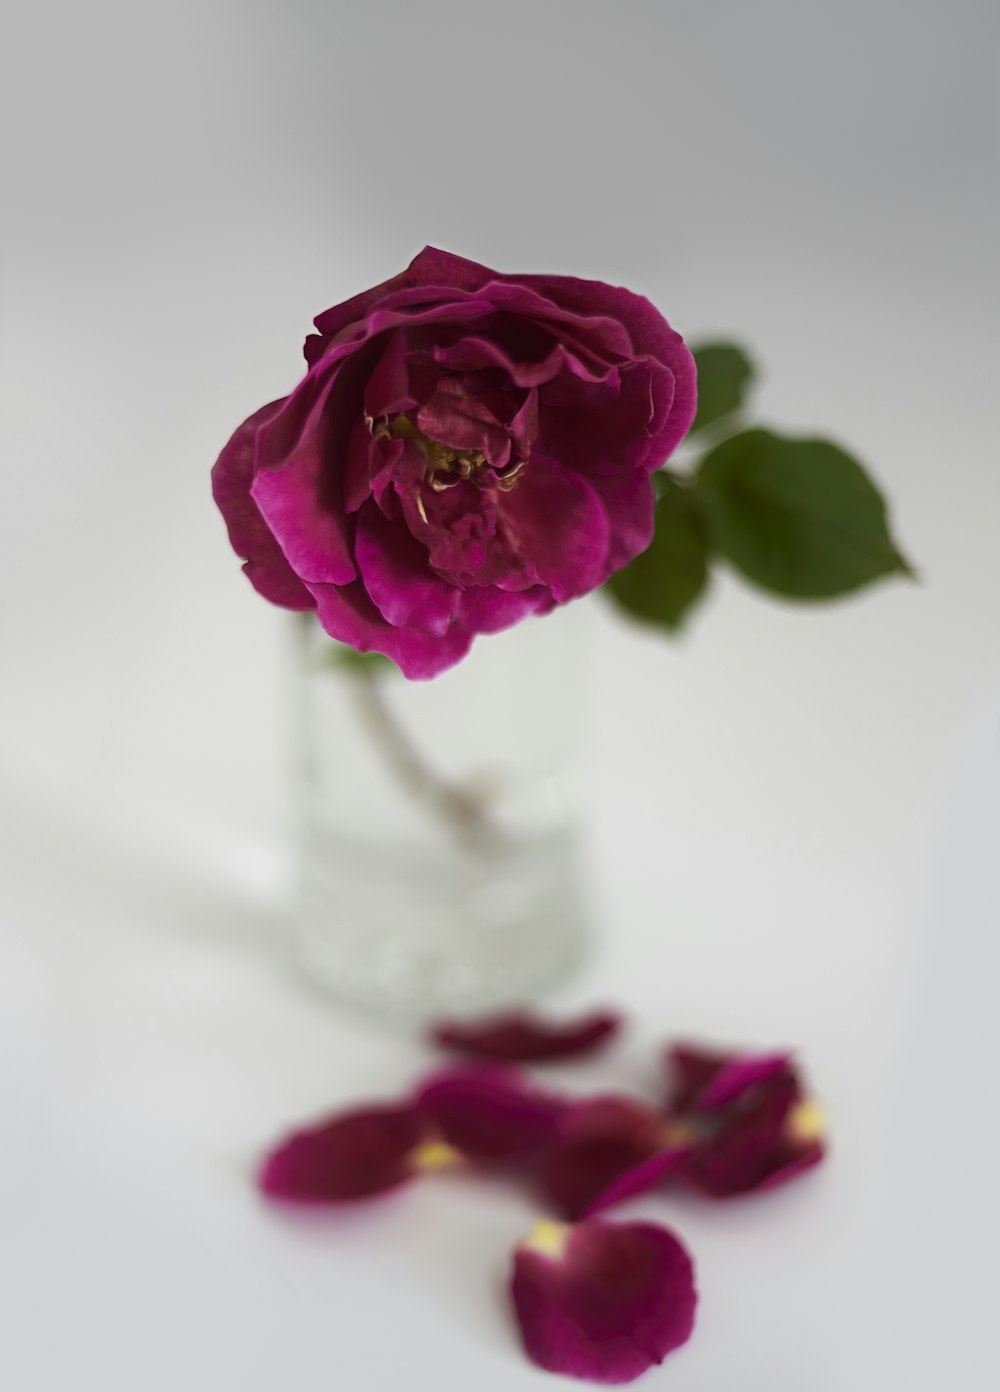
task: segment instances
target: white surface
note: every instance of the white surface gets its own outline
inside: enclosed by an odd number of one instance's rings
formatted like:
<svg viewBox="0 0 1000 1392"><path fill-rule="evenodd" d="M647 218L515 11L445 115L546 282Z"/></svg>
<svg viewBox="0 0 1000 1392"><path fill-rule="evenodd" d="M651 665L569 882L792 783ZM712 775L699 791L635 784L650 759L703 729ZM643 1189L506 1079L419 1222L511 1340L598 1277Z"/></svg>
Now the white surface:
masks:
<svg viewBox="0 0 1000 1392"><path fill-rule="evenodd" d="M676 1031L799 1048L832 1110L837 1152L825 1172L757 1203L666 1208L698 1258L703 1301L696 1339L642 1385L684 1392L992 1392L1000 1380L994 1325L996 1222L997 733L1000 675L996 614L1000 486L989 407L996 376L994 276L997 11L982 3L369 5L183 3L10 6L1 51L8 148L3 306L2 928L0 974L2 1385L20 1392L156 1392L328 1384L361 1392L403 1387L510 1389L555 1386L522 1362L499 1294L507 1251L533 1215L503 1189L434 1185L337 1223L299 1224L261 1210L247 1180L257 1148L288 1122L344 1100L390 1092L426 1060L413 1044L336 1016L295 984L282 958L288 803L282 621L241 580L207 496L207 469L234 424L296 379L298 345L313 312L396 270L427 240L504 267L597 274L647 291L684 332L743 335L768 365L761 413L779 425L831 431L868 458L895 501L898 531L925 576L826 611L791 611L721 582L688 639L671 647L599 617L590 742L605 946L568 1001L621 1000L637 1023L622 1053L574 1077L651 1083L652 1045Z"/></svg>

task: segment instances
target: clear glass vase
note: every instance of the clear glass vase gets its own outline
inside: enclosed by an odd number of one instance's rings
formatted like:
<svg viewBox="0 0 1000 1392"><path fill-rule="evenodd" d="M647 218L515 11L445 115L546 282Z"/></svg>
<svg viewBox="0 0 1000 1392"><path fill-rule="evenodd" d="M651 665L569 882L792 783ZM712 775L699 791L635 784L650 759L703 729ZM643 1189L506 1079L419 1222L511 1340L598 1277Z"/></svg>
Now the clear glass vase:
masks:
<svg viewBox="0 0 1000 1392"><path fill-rule="evenodd" d="M497 635L480 638L465 661L431 682L407 682L391 664L361 660L334 642L307 615L300 628L301 877L295 927L295 953L308 978L344 1002L410 1016L459 1014L527 1000L564 979L579 961L586 941L584 901L579 882L577 782L581 693L585 688L586 607L578 604Z"/></svg>

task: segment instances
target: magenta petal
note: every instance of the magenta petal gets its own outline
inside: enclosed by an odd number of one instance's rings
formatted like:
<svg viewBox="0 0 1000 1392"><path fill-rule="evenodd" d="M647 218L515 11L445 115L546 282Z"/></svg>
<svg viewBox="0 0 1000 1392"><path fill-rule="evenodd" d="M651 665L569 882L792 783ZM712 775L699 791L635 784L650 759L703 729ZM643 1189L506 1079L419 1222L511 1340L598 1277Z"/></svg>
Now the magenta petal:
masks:
<svg viewBox="0 0 1000 1392"><path fill-rule="evenodd" d="M535 586L519 591L508 591L488 586L473 586L460 593L457 615L460 624L473 633L495 633L513 625L529 615L549 612L554 602L549 592L543 586ZM522 1057L515 1055L486 1055L492 1057Z"/></svg>
<svg viewBox="0 0 1000 1392"><path fill-rule="evenodd" d="M543 1192L561 1214L572 1219L603 1208L655 1184L673 1165L666 1121L657 1111L631 1097L607 1096L585 1100L567 1108L560 1117L553 1143L546 1156L540 1182ZM664 1153L671 1153L671 1164L663 1159Z"/></svg>
<svg viewBox="0 0 1000 1392"><path fill-rule="evenodd" d="M606 288L599 282L581 282L593 288L593 294L590 305L583 308L568 307L555 295L548 295L528 286L529 277L504 277L481 291L498 308L536 320L551 329L554 325L557 336L579 337L587 345L598 350L612 360L628 359L633 355L633 346L628 332L620 319L602 314L597 292ZM560 278L551 277L553 285Z"/></svg>
<svg viewBox="0 0 1000 1392"><path fill-rule="evenodd" d="M714 1197L728 1197L774 1187L818 1163L825 1154L825 1128L819 1104L804 1095L799 1076L788 1054L729 1055L682 1045L673 1049L669 1056L675 1084L670 1103L679 1134L689 1133L682 1175L691 1185Z"/></svg>
<svg viewBox="0 0 1000 1392"><path fill-rule="evenodd" d="M367 415L373 419L409 410L416 403L410 388L405 336L400 330L388 335L387 345L369 377L364 390L364 404Z"/></svg>
<svg viewBox="0 0 1000 1392"><path fill-rule="evenodd" d="M758 1055L726 1053L685 1044L680 1044L671 1048L667 1056L667 1062L673 1081L673 1090L667 1103L670 1113L701 1113L717 1109L737 1100L751 1087L792 1071L790 1054L786 1051Z"/></svg>
<svg viewBox="0 0 1000 1392"><path fill-rule="evenodd" d="M650 444L650 456L656 463L665 460L688 433L696 411L697 399L696 371L693 358L682 338L648 299L624 288L570 277L528 275L516 279L581 315L590 316L596 312L611 316L625 326L635 351L652 359L666 368L672 381L662 409L655 412Z"/></svg>
<svg viewBox="0 0 1000 1392"><path fill-rule="evenodd" d="M685 1114L695 1109L702 1093L713 1077L729 1062L732 1055L685 1044L677 1044L667 1052L667 1065L672 1085L667 1102L667 1110L673 1114Z"/></svg>
<svg viewBox="0 0 1000 1392"><path fill-rule="evenodd" d="M773 1188L811 1168L825 1156L823 1140L816 1134L801 1135L796 1125L798 1110L814 1105L804 1102L794 1076L779 1076L750 1089L729 1112L712 1112L710 1117L717 1118L706 1137L689 1148L682 1172L686 1181L712 1198L726 1198Z"/></svg>
<svg viewBox="0 0 1000 1392"><path fill-rule="evenodd" d="M655 497L651 477L642 471L636 470L627 473L588 475L588 482L600 499L609 519L608 567L613 573L646 550L652 541L655 524Z"/></svg>
<svg viewBox="0 0 1000 1392"><path fill-rule="evenodd" d="M608 579L610 532L608 516L595 491L582 476L535 452L520 477L516 488L501 495L496 505L515 554L529 558L541 581L549 586L559 604L583 594Z"/></svg>
<svg viewBox="0 0 1000 1392"><path fill-rule="evenodd" d="M501 369L517 387L533 387L550 380L564 370L584 381L618 383L618 367L598 360L591 366L560 343L555 343L543 358L519 361L502 345L483 336L469 336L453 344L435 349L433 355L435 362L453 371L467 371L493 367Z"/></svg>
<svg viewBox="0 0 1000 1392"><path fill-rule="evenodd" d="M313 359L323 343L364 318L375 308L387 300L390 304L422 302L424 298L415 293L422 287L440 287L446 290L473 291L495 278L495 273L475 263L431 247L425 247L403 272L337 305L317 316L314 322L321 336L320 345L315 344L316 335L307 339L307 358Z"/></svg>
<svg viewBox="0 0 1000 1392"><path fill-rule="evenodd" d="M507 430L494 413L485 397L475 395L464 377L442 376L428 397L420 403L415 413L415 422L428 438L445 443L456 449L481 449L495 468L504 468L510 461L511 441Z"/></svg>
<svg viewBox="0 0 1000 1392"><path fill-rule="evenodd" d="M361 583L357 582L348 586L316 585L309 586L316 600L317 615L323 628L333 637L363 652L376 651L391 659L410 680L430 679L457 663L469 651L473 635L454 626L440 637L417 629L393 628L375 606Z"/></svg>
<svg viewBox="0 0 1000 1392"><path fill-rule="evenodd" d="M252 497L296 574L306 583L346 584L355 578L356 570L351 554L341 478L330 466L333 406L336 377L321 386L307 377L285 402L283 409L262 426L258 439L258 466L251 487Z"/></svg>
<svg viewBox="0 0 1000 1392"><path fill-rule="evenodd" d="M299 1203L321 1204L351 1201L380 1194L407 1182L415 1172L411 1157L425 1135L424 1121L416 1108L384 1106L345 1113L289 1137L267 1156L259 1174L260 1189L270 1198Z"/></svg>
<svg viewBox="0 0 1000 1392"><path fill-rule="evenodd" d="M687 1341L693 1330L697 1298L692 1260L675 1235L660 1226L646 1223L615 1224L592 1219L573 1226L543 1223L515 1250L511 1293L526 1352L531 1360L544 1369L596 1383L615 1384L633 1381Z"/></svg>
<svg viewBox="0 0 1000 1392"><path fill-rule="evenodd" d="M640 1194L659 1188L664 1181L674 1175L683 1173L688 1153L686 1147L677 1146L661 1151L624 1170L595 1195L581 1210L580 1217L589 1217L604 1211Z"/></svg>
<svg viewBox="0 0 1000 1392"><path fill-rule="evenodd" d="M402 278L421 285L438 285L468 292L475 292L496 278L497 272L471 260L431 246L425 246L413 260Z"/></svg>
<svg viewBox="0 0 1000 1392"><path fill-rule="evenodd" d="M445 634L455 619L463 592L429 569L427 551L411 534L402 520L390 521L374 503L368 503L359 514L355 545L357 560L366 591L384 618L394 627L418 629L439 636Z"/></svg>
<svg viewBox="0 0 1000 1392"><path fill-rule="evenodd" d="M528 1011L515 1011L476 1021L444 1022L433 1029L432 1037L436 1043L459 1052L490 1059L524 1062L548 1059L589 1052L608 1043L620 1027L620 1016L612 1012L597 1012L563 1023L550 1022Z"/></svg>
<svg viewBox="0 0 1000 1392"><path fill-rule="evenodd" d="M533 1088L514 1070L481 1068L447 1071L434 1075L421 1086L415 1098L416 1106L446 1142L471 1159L490 1160L525 1160L542 1152L552 1140L558 1118L565 1106L563 1100Z"/></svg>
<svg viewBox="0 0 1000 1392"><path fill-rule="evenodd" d="M273 603L296 610L310 610L316 602L289 564L251 494L255 468L256 447L258 431L283 408L285 398L263 407L241 424L222 451L212 471L212 496L223 515L234 551L246 559L244 571L258 592Z"/></svg>
<svg viewBox="0 0 1000 1392"><path fill-rule="evenodd" d="M765 1055L733 1056L715 1074L703 1089L698 1099L698 1108L705 1111L715 1110L739 1099L751 1088L787 1072L790 1065L790 1055L786 1052Z"/></svg>

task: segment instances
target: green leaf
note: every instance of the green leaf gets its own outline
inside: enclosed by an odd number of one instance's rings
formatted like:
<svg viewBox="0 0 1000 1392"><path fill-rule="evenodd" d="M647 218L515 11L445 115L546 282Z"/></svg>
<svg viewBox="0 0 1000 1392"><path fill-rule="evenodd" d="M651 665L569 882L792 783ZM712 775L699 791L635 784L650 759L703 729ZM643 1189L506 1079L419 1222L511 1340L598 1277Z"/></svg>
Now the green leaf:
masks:
<svg viewBox="0 0 1000 1392"><path fill-rule="evenodd" d="M859 463L837 446L824 440L786 438L760 428L736 435L716 446L703 458L695 481L708 511L713 539L718 549L747 579L779 595L802 599L822 599L844 594L894 572L913 573L893 541L888 528L885 500Z"/></svg>
<svg viewBox="0 0 1000 1392"><path fill-rule="evenodd" d="M701 501L694 491L665 475L658 475L657 482L659 497L655 511L655 534L648 549L610 579L606 587L615 602L632 618L673 631L680 628L687 615L704 590L708 576L708 529Z"/></svg>
<svg viewBox="0 0 1000 1392"><path fill-rule="evenodd" d="M742 406L748 389L756 374L755 366L745 350L734 344L710 344L693 349L697 372L698 408L689 436L700 431L737 411Z"/></svg>

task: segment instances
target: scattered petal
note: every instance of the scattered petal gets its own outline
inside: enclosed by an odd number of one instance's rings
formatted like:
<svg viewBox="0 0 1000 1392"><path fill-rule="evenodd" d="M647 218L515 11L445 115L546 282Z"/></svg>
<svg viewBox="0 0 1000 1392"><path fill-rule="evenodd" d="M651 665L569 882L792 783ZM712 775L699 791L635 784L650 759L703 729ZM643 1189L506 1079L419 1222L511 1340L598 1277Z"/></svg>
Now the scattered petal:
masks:
<svg viewBox="0 0 1000 1392"><path fill-rule="evenodd" d="M673 1144L667 1123L659 1113L637 1100L628 1097L608 1096L588 1100L567 1108L559 1120L555 1140L547 1155L540 1180L543 1193L565 1217L573 1219L602 1210L633 1195L654 1187L683 1161L686 1150Z"/></svg>
<svg viewBox="0 0 1000 1392"><path fill-rule="evenodd" d="M728 1054L704 1049L680 1043L669 1050L667 1056L667 1065L672 1085L667 1101L667 1110L672 1114L686 1114L696 1109L703 1090L732 1056Z"/></svg>
<svg viewBox="0 0 1000 1392"><path fill-rule="evenodd" d="M687 1148L683 1146L674 1146L658 1152L647 1159L624 1170L593 1198L582 1211L581 1217L590 1217L597 1213L602 1212L642 1193L646 1193L659 1187L669 1177L682 1171L687 1157Z"/></svg>
<svg viewBox="0 0 1000 1392"><path fill-rule="evenodd" d="M562 1100L533 1088L515 1070L479 1068L449 1071L434 1075L418 1089L414 1102L430 1127L451 1146L468 1158L489 1161L529 1159L539 1154L551 1143L557 1120L566 1105Z"/></svg>
<svg viewBox="0 0 1000 1392"><path fill-rule="evenodd" d="M427 1131L421 1114L412 1106L383 1106L348 1112L291 1135L266 1157L258 1177L261 1190L270 1198L299 1203L319 1204L352 1201L380 1194L404 1184L417 1173L414 1156L418 1156Z"/></svg>
<svg viewBox="0 0 1000 1392"><path fill-rule="evenodd" d="M591 1052L607 1044L620 1028L620 1016L612 1012L596 1012L562 1024L547 1021L529 1012L518 1011L469 1022L445 1022L434 1029L433 1038L436 1043L459 1052L490 1059L523 1062L538 1061Z"/></svg>
<svg viewBox="0 0 1000 1392"><path fill-rule="evenodd" d="M702 1051L683 1046L670 1051L675 1084L671 1101L676 1139L686 1136L690 1142L682 1167L683 1177L692 1185L712 1197L728 1197L771 1188L790 1179L818 1163L825 1154L825 1117L819 1103L804 1095L797 1070L788 1054L730 1055Z"/></svg>
<svg viewBox="0 0 1000 1392"><path fill-rule="evenodd" d="M631 1382L687 1341L693 1329L696 1299L692 1260L677 1238L663 1227L646 1223L616 1224L590 1219L574 1226L543 1221L515 1251L511 1292L527 1356L544 1369L603 1384Z"/></svg>

